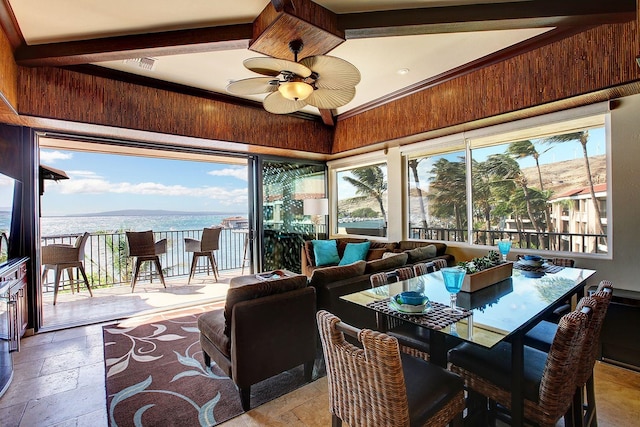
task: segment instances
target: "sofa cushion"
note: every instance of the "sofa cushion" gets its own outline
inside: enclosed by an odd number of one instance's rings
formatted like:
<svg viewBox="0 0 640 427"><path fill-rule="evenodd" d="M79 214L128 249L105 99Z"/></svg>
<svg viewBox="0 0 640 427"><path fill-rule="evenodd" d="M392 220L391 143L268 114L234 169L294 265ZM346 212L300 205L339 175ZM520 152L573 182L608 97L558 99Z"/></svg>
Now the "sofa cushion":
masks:
<svg viewBox="0 0 640 427"><path fill-rule="evenodd" d="M364 242L360 243L348 243L338 265L342 266L345 265L351 264L357 261L365 260L370 246L370 242Z"/></svg>
<svg viewBox="0 0 640 427"><path fill-rule="evenodd" d="M437 249L435 245L429 245L425 246L412 249L403 251L408 254L408 258L407 263L411 264L432 258L436 256Z"/></svg>
<svg viewBox="0 0 640 427"><path fill-rule="evenodd" d="M328 267L314 270L311 276L309 283L312 286L317 287L349 278L364 275L367 262L364 261L358 261L349 265Z"/></svg>
<svg viewBox="0 0 640 427"><path fill-rule="evenodd" d="M337 264L341 261L338 253L337 244L336 240L312 240L313 247L315 264L316 266L333 265Z"/></svg>
<svg viewBox="0 0 640 427"><path fill-rule="evenodd" d="M338 238L340 239L336 239L338 249L338 253L341 259L343 257L347 244L354 243L361 243L368 242L368 240L366 239L350 238Z"/></svg>
<svg viewBox="0 0 640 427"><path fill-rule="evenodd" d="M395 256L401 255L403 253L401 252L385 252L382 256L381 258L384 259Z"/></svg>
<svg viewBox="0 0 640 427"><path fill-rule="evenodd" d="M393 252L389 252L386 248L370 248L368 252L365 261L370 261L374 260L381 259L385 253L391 253Z"/></svg>
<svg viewBox="0 0 640 427"><path fill-rule="evenodd" d="M398 242L397 251L400 252L425 246L430 245L434 245L436 248L436 256L440 256L444 255L447 249L447 244L440 242L416 241L405 241L407 240Z"/></svg>
<svg viewBox="0 0 640 427"><path fill-rule="evenodd" d="M386 271L397 268L403 266L407 263L408 255L407 253L402 253L382 259L366 262L365 274L370 274L382 271Z"/></svg>
<svg viewBox="0 0 640 427"><path fill-rule="evenodd" d="M250 300L306 287L307 285L307 278L303 275L296 275L279 279L269 280L262 280L255 278L255 276L243 276L232 279L230 287L227 292L226 301L224 310L225 326L224 333L228 336L230 336L233 306L238 302ZM248 280L242 280L246 277ZM252 278L256 280L255 283Z"/></svg>
<svg viewBox="0 0 640 427"><path fill-rule="evenodd" d="M209 341L222 353L229 358L231 357L231 345L229 337L224 331L225 329L225 321L224 310L221 308L204 313L198 317L198 327L202 335L206 336Z"/></svg>

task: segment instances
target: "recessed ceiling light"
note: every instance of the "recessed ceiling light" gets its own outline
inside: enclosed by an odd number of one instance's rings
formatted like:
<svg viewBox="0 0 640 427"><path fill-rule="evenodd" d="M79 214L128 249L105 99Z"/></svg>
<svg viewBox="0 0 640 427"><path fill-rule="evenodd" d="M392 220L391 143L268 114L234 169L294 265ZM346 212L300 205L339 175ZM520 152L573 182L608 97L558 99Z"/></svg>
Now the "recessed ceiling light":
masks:
<svg viewBox="0 0 640 427"><path fill-rule="evenodd" d="M397 73L401 75L405 75L409 73L410 70L407 68L402 68L397 70Z"/></svg>

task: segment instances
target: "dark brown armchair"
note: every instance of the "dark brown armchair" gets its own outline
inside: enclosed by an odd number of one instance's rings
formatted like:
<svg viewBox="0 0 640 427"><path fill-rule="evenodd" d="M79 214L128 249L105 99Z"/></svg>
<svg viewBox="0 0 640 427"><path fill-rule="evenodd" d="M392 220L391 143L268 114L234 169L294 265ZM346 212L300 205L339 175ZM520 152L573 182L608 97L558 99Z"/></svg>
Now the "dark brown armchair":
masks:
<svg viewBox="0 0 640 427"><path fill-rule="evenodd" d="M317 333L315 318L316 309L315 288L307 286L307 278L303 274L278 279L261 281L254 276L241 276L232 279L224 308L202 314L199 318L200 340L206 365L210 365L212 359L238 386L243 409L247 411L250 407L250 390L252 385L304 363L306 380L311 380L316 351Z"/></svg>
<svg viewBox="0 0 640 427"><path fill-rule="evenodd" d="M72 291L74 290L73 273L75 267L78 271L78 280L81 274L91 297L92 291L84 269L84 250L85 244L89 236L88 231L79 236L74 245L62 244L52 244L41 247L41 261L43 266L42 281L45 281L48 271L53 269L55 273L54 298L53 304L56 305L61 276L63 271L67 271Z"/></svg>

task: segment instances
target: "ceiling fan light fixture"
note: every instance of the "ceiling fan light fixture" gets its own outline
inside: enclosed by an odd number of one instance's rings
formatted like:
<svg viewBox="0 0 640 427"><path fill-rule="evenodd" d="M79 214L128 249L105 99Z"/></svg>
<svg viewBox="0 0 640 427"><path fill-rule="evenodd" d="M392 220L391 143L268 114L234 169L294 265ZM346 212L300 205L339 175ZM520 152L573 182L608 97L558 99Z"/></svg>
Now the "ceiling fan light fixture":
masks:
<svg viewBox="0 0 640 427"><path fill-rule="evenodd" d="M282 96L290 100L297 101L301 101L309 97L314 90L312 86L304 82L298 81L294 81L292 82L284 82L279 85L278 90Z"/></svg>

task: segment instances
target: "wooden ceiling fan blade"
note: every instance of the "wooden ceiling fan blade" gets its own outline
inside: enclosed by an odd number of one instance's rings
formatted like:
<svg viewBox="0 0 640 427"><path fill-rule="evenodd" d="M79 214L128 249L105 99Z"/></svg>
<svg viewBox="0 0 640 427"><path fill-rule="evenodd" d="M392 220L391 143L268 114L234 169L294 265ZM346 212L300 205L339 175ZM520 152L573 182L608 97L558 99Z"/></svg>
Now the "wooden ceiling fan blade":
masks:
<svg viewBox="0 0 640 427"><path fill-rule="evenodd" d="M226 87L227 92L236 95L250 95L267 93L277 91L278 85L273 83L274 79L270 77L259 77L255 78L249 78L236 81L229 83Z"/></svg>
<svg viewBox="0 0 640 427"><path fill-rule="evenodd" d="M343 59L331 56L323 55L319 55L303 58L300 62L318 75L315 84L316 87L326 89L344 89L355 86L361 81L361 75L359 71L354 65Z"/></svg>
<svg viewBox="0 0 640 427"><path fill-rule="evenodd" d="M334 109L347 104L355 97L356 92L355 87L348 87L350 88L336 90L319 88L315 90L310 96L305 99L305 102L320 109Z"/></svg>
<svg viewBox="0 0 640 427"><path fill-rule="evenodd" d="M288 71L297 75L303 78L309 77L311 74L311 70L306 66L295 62L282 59L265 57L255 57L253 58L249 58L243 61L243 65L248 69L259 74L270 76L278 76L283 71Z"/></svg>
<svg viewBox="0 0 640 427"><path fill-rule="evenodd" d="M270 94L264 99L263 104L265 110L271 113L276 114L289 114L297 111L301 109L307 105L307 101L302 101L300 100L296 101L286 98L276 91L276 92Z"/></svg>

